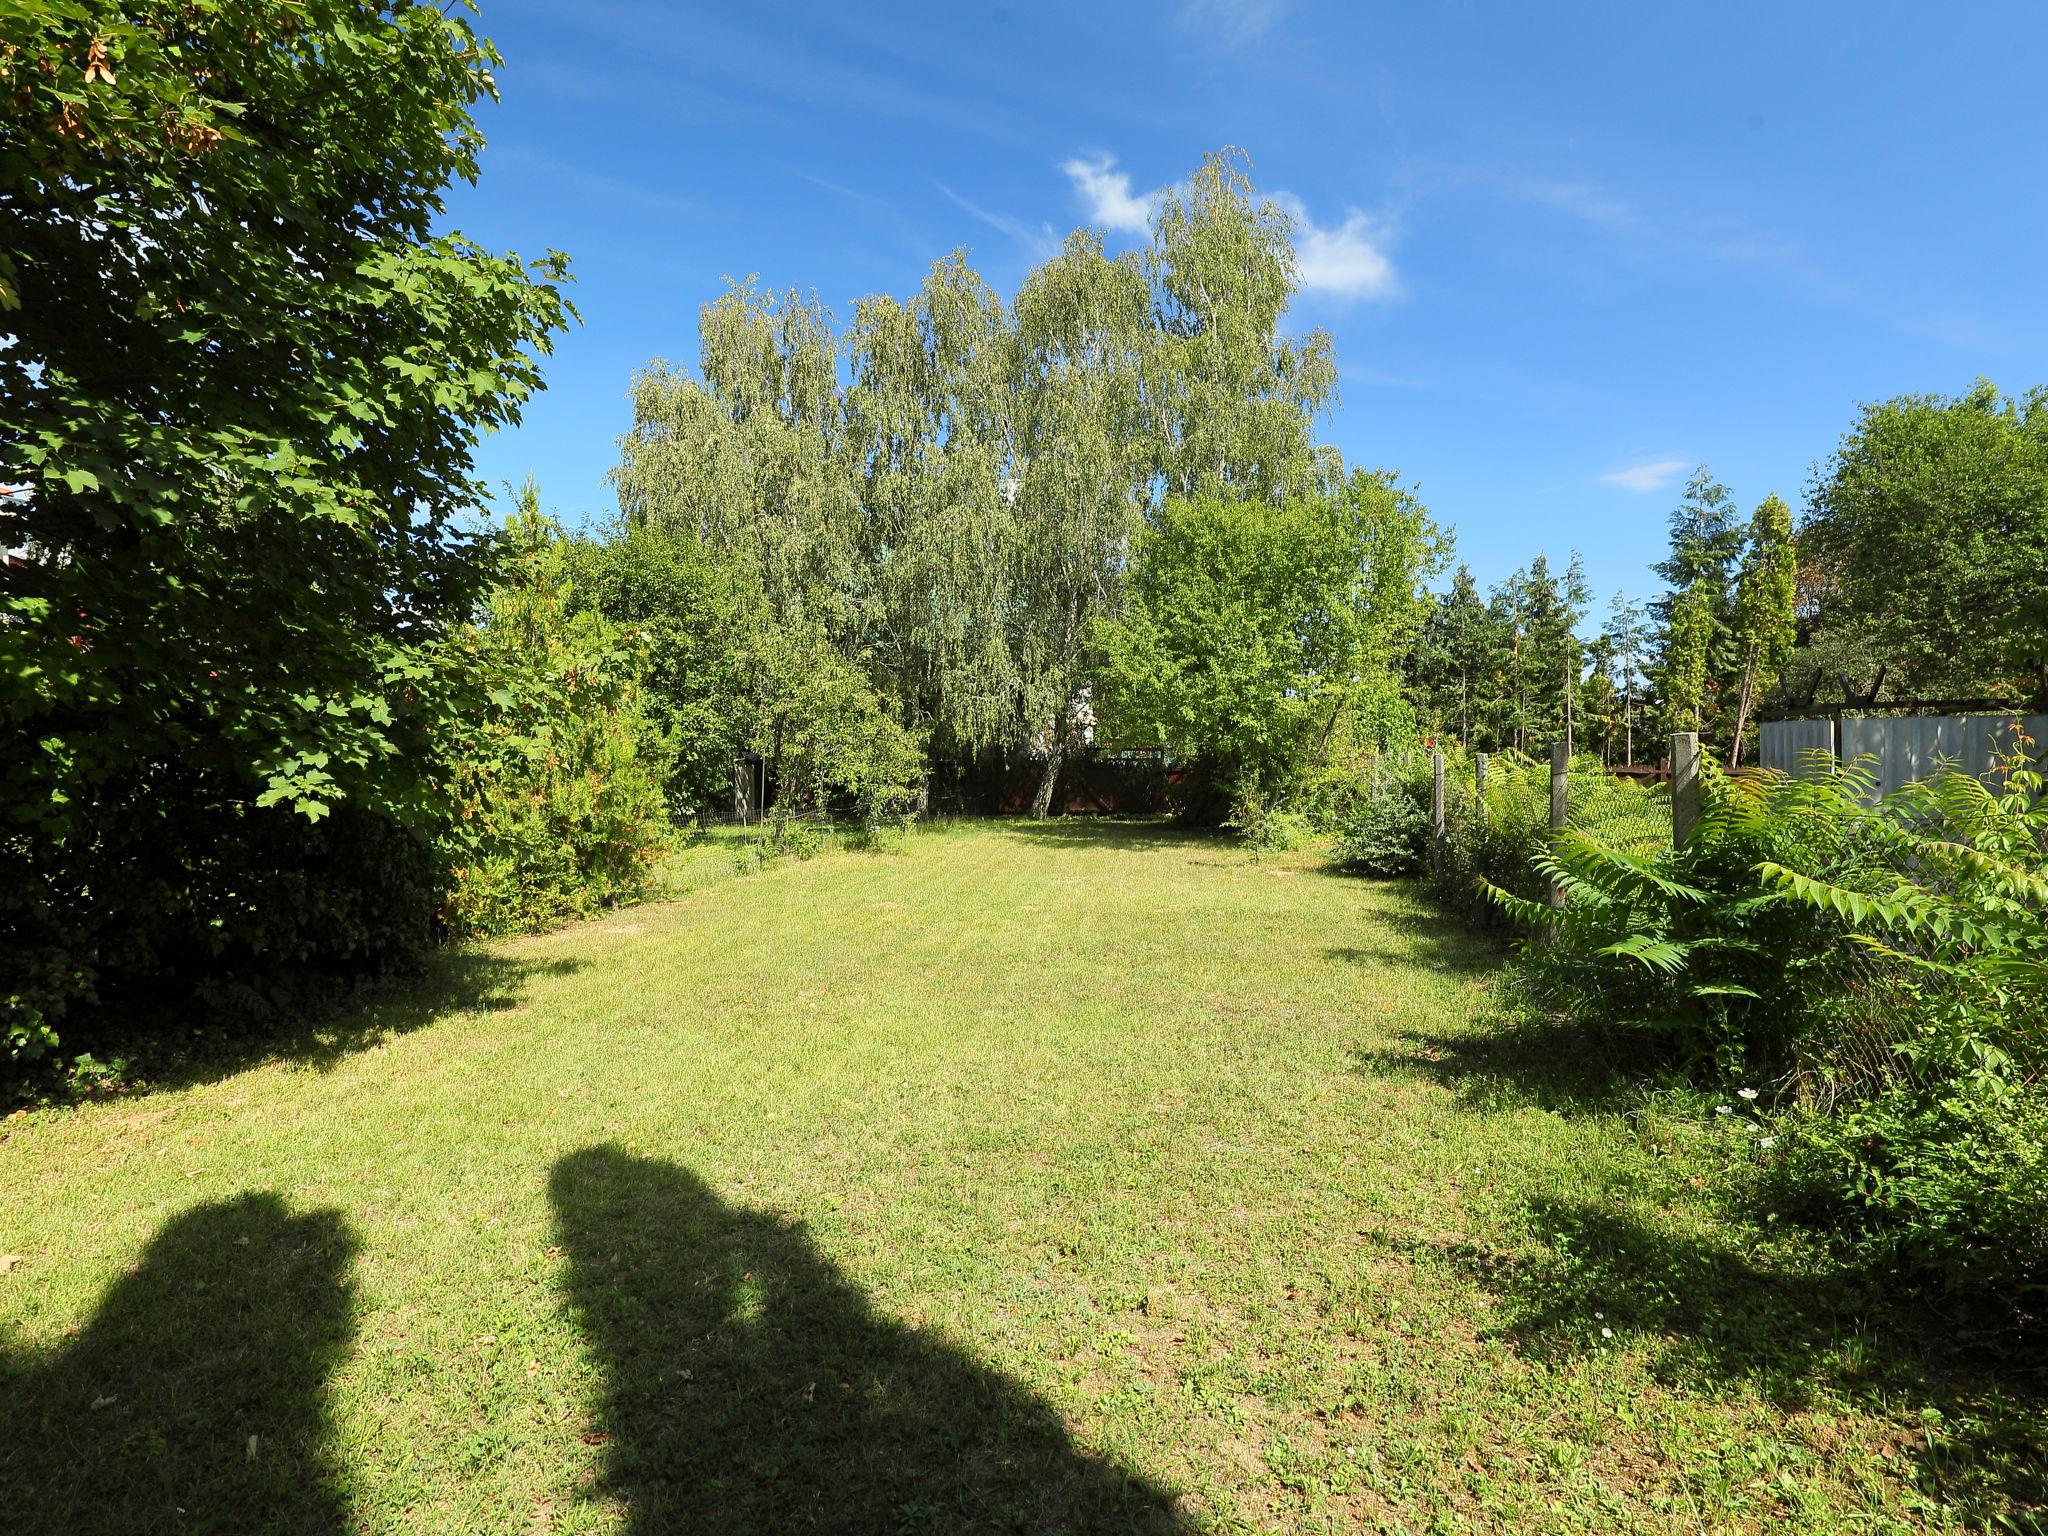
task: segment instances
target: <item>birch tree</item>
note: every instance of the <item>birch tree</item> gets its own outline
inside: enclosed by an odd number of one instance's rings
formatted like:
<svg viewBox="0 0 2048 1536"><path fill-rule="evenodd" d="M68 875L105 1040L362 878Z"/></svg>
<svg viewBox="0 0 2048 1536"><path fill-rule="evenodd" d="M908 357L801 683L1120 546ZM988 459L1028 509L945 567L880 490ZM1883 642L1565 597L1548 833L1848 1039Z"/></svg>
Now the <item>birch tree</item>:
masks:
<svg viewBox="0 0 2048 1536"><path fill-rule="evenodd" d="M1004 304L957 251L935 265L911 303L876 296L860 301L847 342L851 382L845 393L845 465L859 507L860 604L852 648L911 729L935 728L939 745L971 750L1002 741L1014 732L1019 682L1005 626L1007 559L1014 540L1009 493L1016 427L1009 383L1014 347Z"/></svg>
<svg viewBox="0 0 2048 1536"><path fill-rule="evenodd" d="M1022 720L1045 744L1045 760L1031 807L1034 817L1047 817L1074 728L1073 712L1082 688L1091 626L1110 603L1132 540L1142 525L1152 467L1143 431L1142 373L1149 322L1149 294L1142 269L1135 257L1106 258L1099 234L1084 230L1069 237L1061 254L1030 273L1016 301L1016 363L1013 386L1020 429L1016 472L1011 635Z"/></svg>
<svg viewBox="0 0 2048 1536"><path fill-rule="evenodd" d="M1292 218L1274 202L1255 199L1242 155L1225 150L1208 156L1187 184L1162 197L1145 266L1155 294L1156 330L1144 373L1156 467L1168 495L1274 500L1339 480L1337 468L1317 454L1312 435L1313 420L1334 398L1336 377L1331 338L1320 328L1295 341L1281 337L1280 322L1299 285Z"/></svg>

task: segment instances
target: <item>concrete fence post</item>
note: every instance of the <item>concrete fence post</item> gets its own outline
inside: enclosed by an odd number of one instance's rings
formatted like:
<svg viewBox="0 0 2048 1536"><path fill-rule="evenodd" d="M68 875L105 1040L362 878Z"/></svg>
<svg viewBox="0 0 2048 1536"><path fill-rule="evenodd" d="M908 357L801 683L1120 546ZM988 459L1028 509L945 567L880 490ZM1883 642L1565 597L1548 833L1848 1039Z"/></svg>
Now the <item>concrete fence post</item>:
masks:
<svg viewBox="0 0 2048 1536"><path fill-rule="evenodd" d="M1434 872L1441 874L1445 864L1447 827L1446 808L1445 758L1441 748L1432 752L1432 864Z"/></svg>
<svg viewBox="0 0 2048 1536"><path fill-rule="evenodd" d="M1698 819L1700 798L1699 768L1700 756L1699 736L1697 732L1674 732L1671 737L1671 797L1674 846L1683 846L1688 840Z"/></svg>
<svg viewBox="0 0 2048 1536"><path fill-rule="evenodd" d="M1550 756L1550 789L1549 826L1554 833L1566 828L1568 816L1568 788L1570 749L1568 742L1560 741L1552 744ZM1565 900L1564 891L1553 881L1548 894L1549 905L1563 907Z"/></svg>

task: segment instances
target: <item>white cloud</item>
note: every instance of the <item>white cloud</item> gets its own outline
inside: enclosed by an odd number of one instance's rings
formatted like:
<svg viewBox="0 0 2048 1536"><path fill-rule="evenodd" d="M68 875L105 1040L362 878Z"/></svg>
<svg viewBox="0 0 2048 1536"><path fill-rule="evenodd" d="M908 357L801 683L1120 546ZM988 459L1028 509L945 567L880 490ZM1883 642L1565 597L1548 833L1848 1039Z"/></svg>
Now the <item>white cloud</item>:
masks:
<svg viewBox="0 0 2048 1536"><path fill-rule="evenodd" d="M1388 298L1398 294L1399 285L1382 227L1366 214L1353 208L1339 225L1324 227L1313 222L1299 197L1278 191L1270 199L1285 210L1295 223L1298 273L1303 290L1352 297ZM1166 189L1134 194L1129 174L1117 169L1113 155L1076 156L1061 166L1084 201L1090 223L1112 231L1143 235L1150 231L1152 213Z"/></svg>
<svg viewBox="0 0 2048 1536"><path fill-rule="evenodd" d="M1670 484L1689 467L1689 461L1681 459L1665 459L1636 464L1599 476L1602 481L1633 493L1642 494L1658 490Z"/></svg>
<svg viewBox="0 0 2048 1536"><path fill-rule="evenodd" d="M1077 157L1064 163L1062 169L1072 181L1087 207L1090 221L1108 230L1139 234L1149 232L1151 211L1160 193L1133 195L1129 174L1114 169L1115 157L1104 154L1091 157Z"/></svg>
<svg viewBox="0 0 2048 1536"><path fill-rule="evenodd" d="M1341 224L1331 227L1317 226L1299 198L1282 192L1273 194L1272 200L1286 210L1295 222L1298 275L1303 290L1349 297L1391 298L1399 292L1399 283L1380 228L1365 214L1353 208Z"/></svg>
<svg viewBox="0 0 2048 1536"><path fill-rule="evenodd" d="M1262 36L1274 25L1286 8L1286 0L1182 0L1177 17L1181 29L1199 39L1225 46L1239 46Z"/></svg>

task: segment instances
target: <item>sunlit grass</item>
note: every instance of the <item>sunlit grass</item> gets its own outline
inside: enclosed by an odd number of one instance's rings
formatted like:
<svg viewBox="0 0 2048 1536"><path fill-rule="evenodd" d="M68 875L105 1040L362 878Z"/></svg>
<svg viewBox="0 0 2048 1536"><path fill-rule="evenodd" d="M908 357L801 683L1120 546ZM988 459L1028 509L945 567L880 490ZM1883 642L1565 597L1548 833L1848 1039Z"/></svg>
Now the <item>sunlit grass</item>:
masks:
<svg viewBox="0 0 2048 1536"><path fill-rule="evenodd" d="M1853 1286L1817 1253L1719 1210L1696 1183L1719 1155L1710 1135L1608 1092L1536 1037L1504 1040L1491 1025L1496 956L1402 892L1153 826L967 825L739 878L716 843L671 875L677 899L454 958L437 986L385 1003L382 1039L319 1065L275 1063L172 1093L0 1121L0 1310L12 1361L0 1404L0 1530L1452 1530L1947 1529L2036 1495L2028 1398L1867 1322Z"/></svg>

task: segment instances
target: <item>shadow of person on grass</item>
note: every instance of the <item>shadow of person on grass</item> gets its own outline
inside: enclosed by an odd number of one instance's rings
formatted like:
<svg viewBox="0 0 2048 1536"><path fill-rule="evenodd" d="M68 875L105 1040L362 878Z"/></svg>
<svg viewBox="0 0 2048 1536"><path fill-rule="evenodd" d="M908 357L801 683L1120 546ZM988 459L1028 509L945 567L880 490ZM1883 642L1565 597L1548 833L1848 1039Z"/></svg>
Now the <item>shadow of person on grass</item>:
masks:
<svg viewBox="0 0 2048 1536"><path fill-rule="evenodd" d="M597 1146L561 1159L549 1184L575 1315L607 1377L595 1431L606 1437L605 1491L626 1503L634 1536L687 1532L1169 1532L1182 1530L1168 1492L1075 1446L1050 1406L934 1335L884 1316L815 1249L799 1223L724 1203L687 1170Z"/></svg>
<svg viewBox="0 0 2048 1536"><path fill-rule="evenodd" d="M356 1245L338 1213L294 1213L273 1194L250 1194L189 1209L158 1231L139 1262L109 1289L92 1320L75 1338L39 1358L0 1353L0 1531L27 1533L139 1532L339 1533L352 1527L331 1454L325 1383L352 1338L352 1294L346 1274Z"/></svg>

